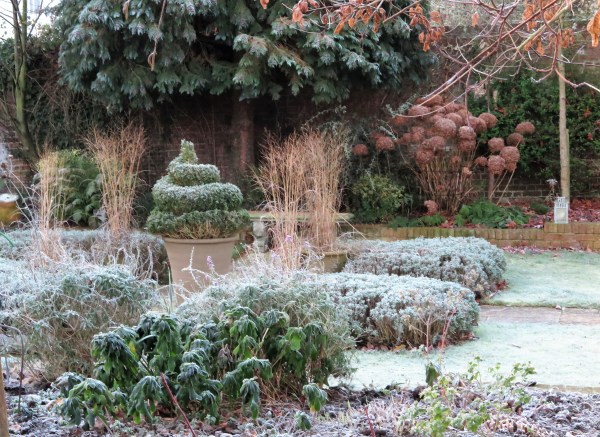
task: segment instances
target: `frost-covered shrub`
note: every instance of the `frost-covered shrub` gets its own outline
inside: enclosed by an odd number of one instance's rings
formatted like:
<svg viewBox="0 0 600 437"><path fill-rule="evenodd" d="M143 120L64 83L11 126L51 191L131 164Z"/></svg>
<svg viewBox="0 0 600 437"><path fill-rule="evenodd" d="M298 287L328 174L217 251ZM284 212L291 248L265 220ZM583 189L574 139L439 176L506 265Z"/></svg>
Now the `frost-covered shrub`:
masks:
<svg viewBox="0 0 600 437"><path fill-rule="evenodd" d="M70 265L63 264L42 269L32 269L23 261L0 259L0 281L3 285L0 291L0 300L2 307L0 314L1 323L17 327L26 337L28 358L39 365L40 374L48 380L52 380L65 371L75 371L91 374L93 360L90 354L90 341L94 335L120 324L131 324L152 307L157 296L155 282L151 280L139 280L123 265L100 266L88 264Z"/></svg>
<svg viewBox="0 0 600 437"><path fill-rule="evenodd" d="M230 237L249 222L248 212L241 208L243 197L238 187L232 184L219 182L220 175L216 166L199 164L192 142L183 140L181 144L181 153L168 166L168 174L155 183L152 192L155 206L147 220L147 226L150 232L173 238L200 239Z"/></svg>
<svg viewBox="0 0 600 437"><path fill-rule="evenodd" d="M283 311L289 315L292 323L301 326L313 320L323 324L332 341L330 345L332 356L336 356L352 345L351 339L391 345L406 343L415 346L428 343L434 345L447 322L447 333L450 340L458 339L471 331L478 318L479 310L472 292L458 284L425 278L397 277L346 273L322 275L305 272L295 272L288 277L272 278L261 277L225 282L211 287L201 294L196 294L178 308L178 317L199 323L203 323L221 314L228 308L236 306L246 306L259 313L271 309ZM340 355L340 363L344 363Z"/></svg>
<svg viewBox="0 0 600 437"><path fill-rule="evenodd" d="M201 236L204 238L218 238L223 235L232 235L245 226L248 222L248 213L244 210L225 211L219 210L212 210L208 211L194 211L178 215L170 212L154 211L148 221L148 226L153 230L160 229L161 234L167 236L171 236L175 235L179 238L195 239Z"/></svg>
<svg viewBox="0 0 600 437"><path fill-rule="evenodd" d="M408 276L383 276L368 274L341 273L337 274L315 275L303 285L308 288L325 291L340 307L351 311L354 334L359 340L390 345L407 344L412 346L436 344L445 331L448 340L457 340L471 332L478 319L479 309L472 291L456 283L427 278L416 278Z"/></svg>
<svg viewBox="0 0 600 437"><path fill-rule="evenodd" d="M162 239L145 232L133 232L120 236L118 241L110 240L110 236L105 230L82 230L60 229L60 235L61 243L66 252L75 258L91 263L107 264L107 254L113 254L112 258L122 264L126 264L141 277L150 276L156 279L162 278L167 272L168 260ZM35 247L35 239L40 237L35 229L12 230L6 234L13 244L11 245L4 241L0 242L0 258L5 258L19 260L26 260L30 258Z"/></svg>
<svg viewBox="0 0 600 437"><path fill-rule="evenodd" d="M350 314L347 309L339 306L332 296L315 286L306 286L313 274L298 272L277 278L260 275L254 277L238 278L231 276L208 288L201 293L194 294L177 309L177 316L182 319L201 324L221 317L228 309L240 306L249 308L258 314L271 310L284 311L289 317L290 326L304 326L313 322L319 323L328 337L327 355L331 360L335 369L334 374L343 375L349 372L348 356L344 353L355 345L350 332Z"/></svg>
<svg viewBox="0 0 600 437"><path fill-rule="evenodd" d="M496 291L496 284L502 280L502 276L506 268L506 262L503 252L495 246L483 239L471 237L466 238L450 237L444 238L418 239L394 242L374 241L363 242L352 247L348 262L343 272L354 273L370 273L380 275L408 275L416 277L426 277L459 283L476 293L477 297L484 297Z"/></svg>
<svg viewBox="0 0 600 437"><path fill-rule="evenodd" d="M189 186L177 186L168 174L157 181L152 191L153 195L155 208L161 211L168 211L177 215L197 211L226 210L224 211L236 210L241 206L243 199L242 193L237 186L229 183L213 183L201 185Z"/></svg>

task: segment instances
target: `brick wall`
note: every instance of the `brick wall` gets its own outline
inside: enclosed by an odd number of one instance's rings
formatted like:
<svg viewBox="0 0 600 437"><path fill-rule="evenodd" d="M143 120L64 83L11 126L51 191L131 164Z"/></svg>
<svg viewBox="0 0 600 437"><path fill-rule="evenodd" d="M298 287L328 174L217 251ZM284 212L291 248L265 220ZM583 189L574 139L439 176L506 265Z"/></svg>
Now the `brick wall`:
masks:
<svg viewBox="0 0 600 437"><path fill-rule="evenodd" d="M412 239L422 237L430 238L437 237L448 237L452 236L461 237L473 236L483 238L500 247L511 246L522 246L544 248L549 249L566 248L587 249L600 251L600 223L577 223L563 224L545 223L544 229L501 229L437 228L400 228L394 229L381 225L353 225L354 230L364 234L366 238L379 239L390 241Z"/></svg>
<svg viewBox="0 0 600 437"><path fill-rule="evenodd" d="M235 132L232 131L232 108L235 102L234 97L229 94L219 96L211 96L187 98L178 98L177 102L164 108L162 114L146 118L145 123L149 139L149 149L141 165L145 180L150 184L163 175L170 160L177 155L182 137L195 143L197 155L202 162L216 164L225 180L235 181L239 176L229 163L235 162L232 155L232 144ZM283 95L280 100L274 101L269 98L256 99L254 106L254 132L256 156L259 156L259 145L267 130L286 135L319 113L336 107L338 105L314 105L308 96L293 96ZM385 105L398 106L404 97L390 93L380 92L375 94L366 92L355 92L345 104L347 116L366 117L380 114Z"/></svg>
<svg viewBox="0 0 600 437"><path fill-rule="evenodd" d="M7 162L8 170L11 180L7 187L9 190L11 184L21 185L21 183L27 185L31 183L33 173L29 164L23 159L19 157L19 152L20 144L16 136L13 131L0 125L0 162L5 161Z"/></svg>

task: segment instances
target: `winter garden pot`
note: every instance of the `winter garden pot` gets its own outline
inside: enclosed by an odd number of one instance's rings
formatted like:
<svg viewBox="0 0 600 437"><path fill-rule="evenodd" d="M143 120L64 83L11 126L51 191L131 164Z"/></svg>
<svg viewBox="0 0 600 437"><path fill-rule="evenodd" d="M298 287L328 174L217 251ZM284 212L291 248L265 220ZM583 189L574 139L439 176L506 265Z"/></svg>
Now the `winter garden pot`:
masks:
<svg viewBox="0 0 600 437"><path fill-rule="evenodd" d="M8 226L17 221L21 218L21 214L17 204L18 197L17 195L5 193L0 195L0 225Z"/></svg>
<svg viewBox="0 0 600 437"><path fill-rule="evenodd" d="M249 216L247 211L241 208L243 199L241 191L235 185L220 182L220 173L216 166L198 163L193 143L184 140L181 144L181 153L168 165L168 174L155 183L152 192L155 206L147 220L148 231L163 236L171 270L172 283L191 291L199 291L210 283L210 274L225 274L231 270L233 249L240 230L249 223Z"/></svg>
<svg viewBox="0 0 600 437"><path fill-rule="evenodd" d="M163 238L171 267L172 283L183 286L189 291L208 284L207 275L215 273L221 275L230 272L232 265L232 256L234 245L238 240L238 236L226 238L202 239L187 239Z"/></svg>
<svg viewBox="0 0 600 437"><path fill-rule="evenodd" d="M302 252L308 264L308 269L326 273L337 273L342 271L347 261L348 252L345 250L330 250L332 251L320 252L316 258L312 258L308 252Z"/></svg>

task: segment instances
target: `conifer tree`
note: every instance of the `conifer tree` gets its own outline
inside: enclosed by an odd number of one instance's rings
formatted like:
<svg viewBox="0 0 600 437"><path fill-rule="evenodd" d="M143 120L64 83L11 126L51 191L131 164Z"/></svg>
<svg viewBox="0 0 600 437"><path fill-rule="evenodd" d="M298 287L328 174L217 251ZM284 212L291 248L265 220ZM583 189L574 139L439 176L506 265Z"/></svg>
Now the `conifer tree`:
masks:
<svg viewBox="0 0 600 437"><path fill-rule="evenodd" d="M207 92L213 94L232 92L239 104L234 109L234 123L237 117L243 130L252 131L252 106L242 103L265 95L277 100L285 91L297 95L302 90L309 92L315 103L343 102L355 88L399 88L409 80L417 81L431 58L421 50L417 37L418 32L401 19L384 24L374 31L371 23L357 22L352 29L347 27L336 33L333 26L322 25L329 19L318 12L305 14L300 22L293 22L291 16L295 0L272 0L264 7L256 0L169 0L162 14L163 0L128 0L123 3L109 0L63 0L59 10L58 24L64 36L59 58L62 77L73 90L92 92L112 110L119 111L129 107L147 109L172 96ZM250 161L252 157L247 150L252 140L248 132L240 132L239 153ZM406 0L391 0L399 4Z"/></svg>

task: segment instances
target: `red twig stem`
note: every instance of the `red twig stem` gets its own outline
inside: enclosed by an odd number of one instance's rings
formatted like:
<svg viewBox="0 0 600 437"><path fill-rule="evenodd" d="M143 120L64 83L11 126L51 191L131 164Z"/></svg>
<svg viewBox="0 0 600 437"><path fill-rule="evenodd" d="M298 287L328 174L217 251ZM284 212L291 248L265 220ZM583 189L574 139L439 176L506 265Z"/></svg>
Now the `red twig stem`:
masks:
<svg viewBox="0 0 600 437"><path fill-rule="evenodd" d="M172 393L168 384L165 376L164 373L161 373L161 378L171 400L177 408L178 410L181 414L185 422L193 437L197 437L197 435L194 431L186 415L182 409L180 405Z"/></svg>

